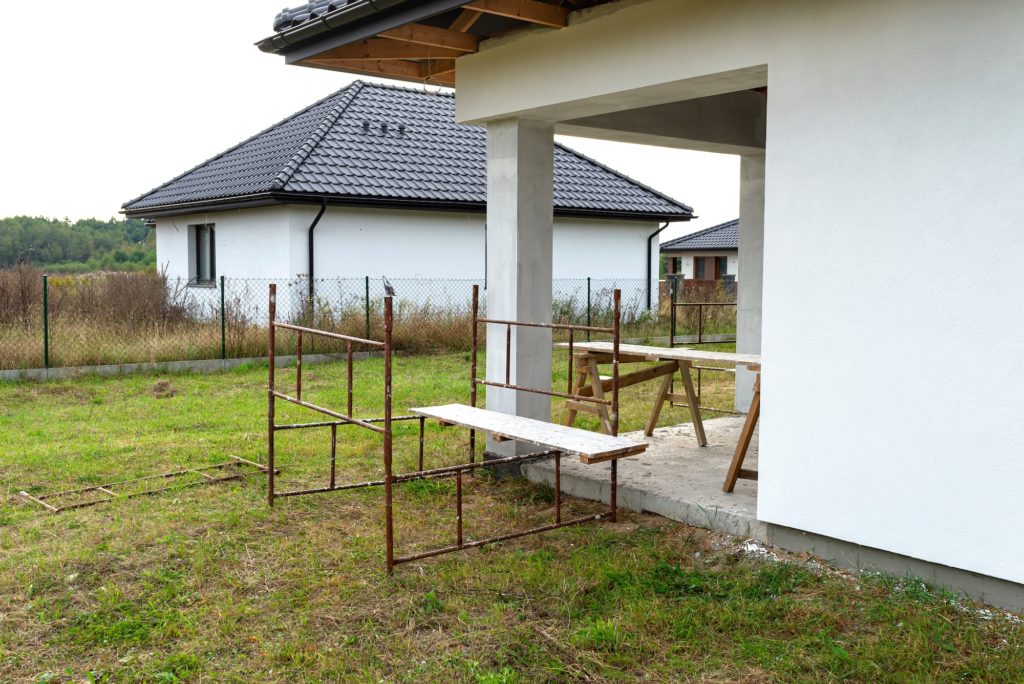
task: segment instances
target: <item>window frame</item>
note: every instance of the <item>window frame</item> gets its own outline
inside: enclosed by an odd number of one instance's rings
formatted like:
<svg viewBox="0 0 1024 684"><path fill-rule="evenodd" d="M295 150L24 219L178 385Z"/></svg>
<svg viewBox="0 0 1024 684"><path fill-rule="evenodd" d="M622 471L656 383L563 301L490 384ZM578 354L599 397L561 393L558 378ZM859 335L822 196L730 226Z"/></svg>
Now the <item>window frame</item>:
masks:
<svg viewBox="0 0 1024 684"><path fill-rule="evenodd" d="M193 248L194 270L190 279L190 285L197 287L215 287L217 283L216 256L216 231L214 223L191 225L194 244ZM203 234L209 232L209 271L210 277L206 279L201 277L203 258Z"/></svg>

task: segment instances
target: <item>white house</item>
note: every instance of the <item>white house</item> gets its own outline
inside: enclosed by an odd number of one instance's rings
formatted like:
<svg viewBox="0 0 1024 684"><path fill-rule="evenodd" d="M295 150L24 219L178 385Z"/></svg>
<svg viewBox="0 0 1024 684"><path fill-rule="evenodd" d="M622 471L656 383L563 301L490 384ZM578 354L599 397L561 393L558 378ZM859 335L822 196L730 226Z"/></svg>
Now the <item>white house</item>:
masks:
<svg viewBox="0 0 1024 684"><path fill-rule="evenodd" d="M260 47L294 64L457 84L457 120L486 126L488 138L488 248L489 314L511 319L540 319L551 309L551 259L557 244L551 229L552 137L556 132L741 155L739 351L762 352L763 380L757 514L777 544L838 556L886 558L892 570L914 572L1012 606L1024 607L1024 420L1024 394L1020 390L1024 309L1014 294L1024 289L1024 164L1024 89L1021 85L1024 3L1014 0L965 3L958 0L647 0L475 3L465 10L465 0L351 0L345 3L318 2L282 17ZM513 374L523 386L551 381L540 335L513 345ZM488 406L547 419L550 402L509 402L488 392ZM489 374L504 362L504 343L495 336L488 348Z"/></svg>
<svg viewBox="0 0 1024 684"><path fill-rule="evenodd" d="M455 124L453 95L356 82L123 206L126 215L155 221L157 261L170 277L185 279L197 286L214 285L217 278L289 278L313 275L315 279L381 277L396 279L484 280L487 276L485 216L487 171L487 140L484 128ZM561 145L554 145L555 171L553 272L556 278L577 280L564 285L567 297L585 277L619 285L637 301L657 292L657 230L666 221L689 221L692 209ZM467 285L453 296L469 297ZM399 292L408 298L417 292Z"/></svg>
<svg viewBox="0 0 1024 684"><path fill-rule="evenodd" d="M721 280L731 277L732 281L739 278L738 265L739 219L734 220L707 228L661 243L660 248L662 256L666 258L666 275L699 280Z"/></svg>

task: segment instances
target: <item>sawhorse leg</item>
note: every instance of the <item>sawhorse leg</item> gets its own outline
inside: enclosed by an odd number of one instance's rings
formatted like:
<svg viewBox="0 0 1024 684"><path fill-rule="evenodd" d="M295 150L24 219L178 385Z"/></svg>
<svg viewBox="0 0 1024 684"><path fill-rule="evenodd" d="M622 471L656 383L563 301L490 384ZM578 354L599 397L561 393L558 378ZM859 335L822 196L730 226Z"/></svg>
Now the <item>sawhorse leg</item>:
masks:
<svg viewBox="0 0 1024 684"><path fill-rule="evenodd" d="M592 356L580 356L576 369L578 375L574 386L573 393L582 396L587 385L587 378L590 378L590 395L599 400L605 400L603 384L600 374L597 359ZM585 404L572 400L567 401L568 410L565 424L570 427L574 426L578 411L593 413L599 417L602 431L607 434L612 434L611 422L607 404L596 403L592 405Z"/></svg>
<svg viewBox="0 0 1024 684"><path fill-rule="evenodd" d="M760 372L758 372L754 384L752 401L738 441L734 455L722 490L727 493L732 493L738 479L744 479L757 480L757 471L746 470L742 468L743 463L759 418L760 404Z"/></svg>
<svg viewBox="0 0 1024 684"><path fill-rule="evenodd" d="M707 446L707 440L700 412L699 401L690 376L691 366L690 361L678 361L678 367L686 396L679 396L672 393L673 374L665 376L654 403L645 431L645 435L651 436L658 420L664 403L684 399L690 411L698 446Z"/></svg>

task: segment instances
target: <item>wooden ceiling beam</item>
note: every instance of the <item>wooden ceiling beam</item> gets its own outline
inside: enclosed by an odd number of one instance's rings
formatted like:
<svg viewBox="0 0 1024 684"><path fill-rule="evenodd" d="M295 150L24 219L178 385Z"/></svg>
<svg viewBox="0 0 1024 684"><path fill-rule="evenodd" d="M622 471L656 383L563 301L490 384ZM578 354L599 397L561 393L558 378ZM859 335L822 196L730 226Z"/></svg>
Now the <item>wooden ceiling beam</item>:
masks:
<svg viewBox="0 0 1024 684"><path fill-rule="evenodd" d="M388 39L374 38L328 50L315 56L315 59L395 60L456 58L466 53L457 49L435 47Z"/></svg>
<svg viewBox="0 0 1024 684"><path fill-rule="evenodd" d="M454 87L454 60L436 60L429 62L390 60L354 60L313 57L302 61L303 65L319 68L373 76L379 76L417 82L428 82L447 87Z"/></svg>
<svg viewBox="0 0 1024 684"><path fill-rule="evenodd" d="M484 13L476 10L469 10L467 9L462 11L449 27L452 30L460 32L467 32Z"/></svg>
<svg viewBox="0 0 1024 684"><path fill-rule="evenodd" d="M477 51L480 39L474 35L445 28L429 26L422 24L408 24L380 33L377 37L439 48L447 48L465 53L472 53Z"/></svg>
<svg viewBox="0 0 1024 684"><path fill-rule="evenodd" d="M555 28L566 27L569 10L563 7L543 3L536 0L476 0L462 6L466 10L473 10Z"/></svg>
<svg viewBox="0 0 1024 684"><path fill-rule="evenodd" d="M387 60L359 60L333 59L314 57L303 60L310 65L351 72L383 76L387 76L411 80L422 80L420 62Z"/></svg>

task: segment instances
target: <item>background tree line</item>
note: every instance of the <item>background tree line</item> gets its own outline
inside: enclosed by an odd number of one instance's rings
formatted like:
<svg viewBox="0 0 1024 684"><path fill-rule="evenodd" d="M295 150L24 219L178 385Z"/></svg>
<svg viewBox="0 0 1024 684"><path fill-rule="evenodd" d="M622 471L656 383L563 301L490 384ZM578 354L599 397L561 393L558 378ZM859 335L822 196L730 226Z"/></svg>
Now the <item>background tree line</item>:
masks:
<svg viewBox="0 0 1024 684"><path fill-rule="evenodd" d="M9 267L19 262L25 262L52 272L77 273L96 271L134 271L155 269L155 240L152 229L139 219L117 220L82 219L73 223L68 220L50 219L42 217L16 216L0 219L0 267Z"/></svg>

